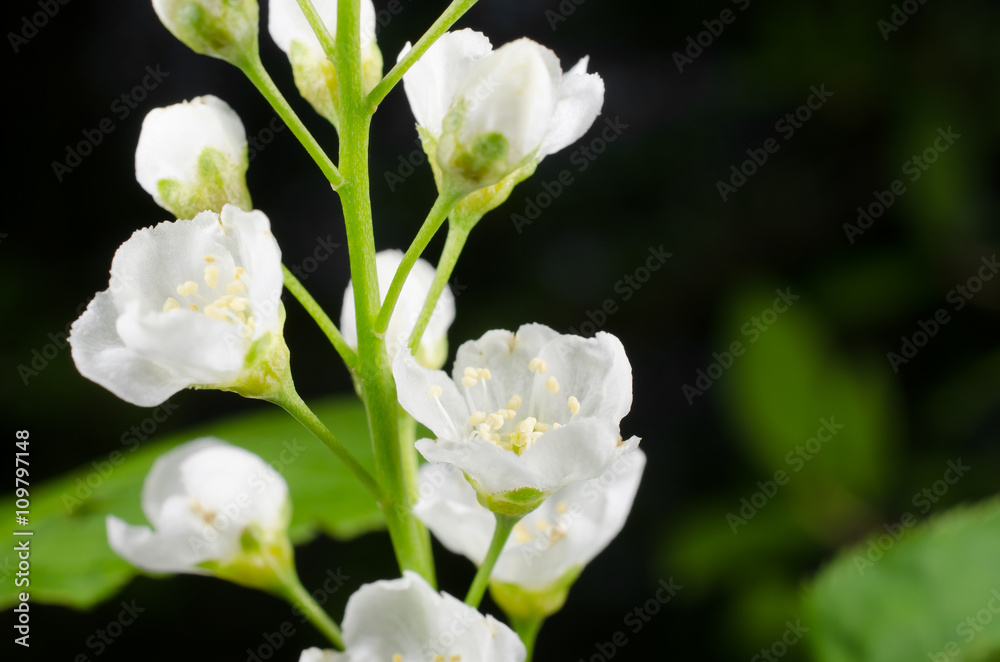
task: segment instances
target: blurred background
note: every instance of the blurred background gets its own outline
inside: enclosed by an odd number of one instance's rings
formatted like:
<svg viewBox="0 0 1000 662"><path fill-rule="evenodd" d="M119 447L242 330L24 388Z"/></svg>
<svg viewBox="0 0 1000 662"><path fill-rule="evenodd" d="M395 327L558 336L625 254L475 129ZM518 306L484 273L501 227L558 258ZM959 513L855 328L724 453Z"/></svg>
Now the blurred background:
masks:
<svg viewBox="0 0 1000 662"><path fill-rule="evenodd" d="M476 228L452 281L459 313L450 335L452 348L487 331L534 321L588 336L601 329L621 337L633 365L635 398L622 434L642 436L649 463L628 525L613 545L584 571L562 611L542 629L535 659L601 661L616 632L628 637L615 659L753 659L798 624L802 586L839 551L885 534L909 512L919 520L1000 492L1000 283L996 258L1000 241L1000 6L984 0L799 4L738 1L610 3L599 0L481 0L458 25L484 31L496 46L524 35L554 49L566 68L585 55L607 83L604 111L584 140L554 155ZM248 82L226 63L195 55L170 36L146 2L69 0L37 28L38 1L12 3L7 18L7 212L0 228L0 315L4 321L0 402L5 430L31 429L33 486L105 457L151 412L124 403L77 374L62 337L96 291L106 288L112 254L133 231L166 218L134 180L133 155L143 116L151 109L212 92L234 107L259 145L247 176L255 205L269 215L286 263L307 271L304 283L336 320L348 274L343 225L336 199L306 154ZM98 657L87 641L132 599L149 610L101 652L100 660L243 660L291 615L278 600L211 579L138 577L107 602L86 611L34 603L32 648L16 659L69 660ZM434 186L401 85L385 100L373 123L371 176L378 248L405 248L434 200ZM344 542L321 537L298 550L305 585L320 584L331 567L351 577L326 605L337 618L350 591L395 571L387 535L371 533ZM289 301L286 334L297 384L306 399L353 392L348 376L300 306ZM182 392L171 400L178 408L142 444L233 414L267 407L223 392ZM446 3L401 0L399 14L382 13L379 43L388 64L432 22ZM336 133L296 95L285 55L262 33L263 61L318 139L335 154ZM470 563L437 547L442 588L460 595L474 573ZM107 117L114 128L69 172L53 166ZM320 636L296 621L297 631L272 659L293 660ZM669 603L649 608L662 579L683 586ZM809 647L794 636L782 659L809 660ZM320 242L341 244L327 259L313 259ZM143 90L148 66L162 80ZM969 467L955 482L949 462ZM424 257L436 258L440 238Z"/></svg>

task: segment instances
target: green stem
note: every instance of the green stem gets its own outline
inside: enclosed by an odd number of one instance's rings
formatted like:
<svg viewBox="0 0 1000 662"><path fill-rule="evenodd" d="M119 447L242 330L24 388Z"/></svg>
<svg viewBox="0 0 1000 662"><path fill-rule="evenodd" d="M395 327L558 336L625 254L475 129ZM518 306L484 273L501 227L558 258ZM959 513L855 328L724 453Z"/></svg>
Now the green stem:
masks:
<svg viewBox="0 0 1000 662"><path fill-rule="evenodd" d="M284 285L310 315L321 329L343 360L349 369L353 372L357 366L358 360L356 352L348 345L340 331L322 308L289 269L283 263Z"/></svg>
<svg viewBox="0 0 1000 662"><path fill-rule="evenodd" d="M411 351L415 351L434 311L437 302L444 288L449 280L469 234L469 230L463 226L450 223L444 248L437 267L433 281L417 322L410 336L409 345Z"/></svg>
<svg viewBox="0 0 1000 662"><path fill-rule="evenodd" d="M470 8L475 4L477 0L454 0L428 30L406 54L375 87L367 97L367 102L372 113L403 76L412 66L430 47L441 36Z"/></svg>
<svg viewBox="0 0 1000 662"><path fill-rule="evenodd" d="M237 64L249 80L253 83L308 152L335 190L344 184L344 177L312 136L278 89L262 64L258 55L254 54L245 60Z"/></svg>
<svg viewBox="0 0 1000 662"><path fill-rule="evenodd" d="M534 646L540 629L545 620L543 617L529 618L517 618L511 617L511 626L520 637L527 650L527 656L525 662L531 662L533 655Z"/></svg>
<svg viewBox="0 0 1000 662"><path fill-rule="evenodd" d="M359 40L360 18L359 0L339 0L338 9L335 67L337 71L340 100L340 161L346 183L339 193L345 219L358 329L358 381L367 412L375 455L376 475L387 496L383 506L389 532L400 569L414 569L433 585L435 581L429 534L411 510L416 492L415 473L405 469L415 458L414 445L401 443L397 420L398 405L395 387L383 339L373 331L379 296L370 200L368 161L370 116L362 83Z"/></svg>
<svg viewBox="0 0 1000 662"><path fill-rule="evenodd" d="M336 56L336 47L335 40L322 20L314 6L312 0L297 0L298 4L326 55L333 62Z"/></svg>
<svg viewBox="0 0 1000 662"><path fill-rule="evenodd" d="M440 194L431 209L413 241L403 257L390 285L378 315L375 325L375 333L384 334L389 324L394 309L406 280L412 268L454 207L461 200L460 196Z"/></svg>
<svg viewBox="0 0 1000 662"><path fill-rule="evenodd" d="M307 616L316 628L321 632L338 648L344 650L344 645L341 630L337 625L312 597L302 585L297 576L293 573L289 576L282 576L283 597Z"/></svg>
<svg viewBox="0 0 1000 662"><path fill-rule="evenodd" d="M270 396L267 400L282 407L334 453L372 494L379 503L384 503L386 498L383 491L367 469L362 466L353 455L333 434L322 422L301 398L293 387L282 390L279 394Z"/></svg>
<svg viewBox="0 0 1000 662"><path fill-rule="evenodd" d="M476 574L464 602L473 607L478 608L487 587L494 566L511 532L521 517L505 515L495 512L496 526L491 544L483 563L479 568Z"/></svg>

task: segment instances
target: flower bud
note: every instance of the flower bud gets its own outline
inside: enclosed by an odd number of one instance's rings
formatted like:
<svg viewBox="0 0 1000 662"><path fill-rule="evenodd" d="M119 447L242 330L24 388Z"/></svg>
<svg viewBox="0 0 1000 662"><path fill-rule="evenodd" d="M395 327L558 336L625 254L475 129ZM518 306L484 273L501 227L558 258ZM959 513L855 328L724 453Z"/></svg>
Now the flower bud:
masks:
<svg viewBox="0 0 1000 662"><path fill-rule="evenodd" d="M248 163L246 132L240 118L230 106L216 96L208 95L190 101L152 110L144 119L136 151L135 162L137 180L159 205L182 219L191 218L205 210L220 212L225 204L233 204L248 212L253 207L246 182Z"/></svg>
<svg viewBox="0 0 1000 662"><path fill-rule="evenodd" d="M257 51L259 9L257 0L153 0L153 7L161 21L175 37L197 53L225 60L238 66Z"/></svg>

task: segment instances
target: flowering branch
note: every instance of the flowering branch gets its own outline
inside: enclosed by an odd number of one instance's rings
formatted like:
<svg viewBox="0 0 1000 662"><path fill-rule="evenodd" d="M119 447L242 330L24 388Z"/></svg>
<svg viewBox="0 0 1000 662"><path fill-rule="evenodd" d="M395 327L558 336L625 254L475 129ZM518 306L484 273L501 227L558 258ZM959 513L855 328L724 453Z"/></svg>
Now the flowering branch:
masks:
<svg viewBox="0 0 1000 662"><path fill-rule="evenodd" d="M469 230L462 226L456 225L450 225L441 257L436 270L435 276L417 322L408 341L411 351L415 351L429 322L441 293L449 280L469 234Z"/></svg>

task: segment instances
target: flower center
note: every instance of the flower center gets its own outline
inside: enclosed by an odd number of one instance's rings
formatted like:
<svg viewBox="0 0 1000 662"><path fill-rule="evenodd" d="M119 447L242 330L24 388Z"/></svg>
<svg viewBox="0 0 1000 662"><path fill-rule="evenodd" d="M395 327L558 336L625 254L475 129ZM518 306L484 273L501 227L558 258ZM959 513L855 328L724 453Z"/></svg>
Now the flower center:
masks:
<svg viewBox="0 0 1000 662"><path fill-rule="evenodd" d="M437 654L430 659L434 662L461 662L461 655L453 655L445 656ZM391 657L391 662L404 662L404 658L401 654L397 653Z"/></svg>
<svg viewBox="0 0 1000 662"><path fill-rule="evenodd" d="M249 278L243 267L235 267L228 282L219 281L222 275L215 256L208 254L204 256L205 265L202 276L204 287L194 280L188 280L177 285L175 289L177 297L169 296L164 302L162 308L164 312L183 309L202 313L212 319L228 322L239 326L242 337L248 339L252 338L257 320L251 309L250 302L246 295Z"/></svg>
<svg viewBox="0 0 1000 662"><path fill-rule="evenodd" d="M471 414L466 422L468 426L466 434L469 439L480 438L519 455L529 448L548 431L562 427L562 423L553 421L553 417L565 419L565 414L556 408L563 406L569 408L569 421L580 412L580 401L574 396L569 396L564 404L549 407L562 388L558 380L554 375L545 376L548 371L547 363L536 356L529 361L527 368L533 375L531 390L526 405L523 396L513 393L504 406L493 411L487 382L492 380L490 369L467 366L460 381ZM443 392L440 386L432 386L429 395L434 400L451 425L456 438L460 436L459 429L445 410L439 399Z"/></svg>

